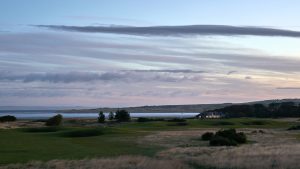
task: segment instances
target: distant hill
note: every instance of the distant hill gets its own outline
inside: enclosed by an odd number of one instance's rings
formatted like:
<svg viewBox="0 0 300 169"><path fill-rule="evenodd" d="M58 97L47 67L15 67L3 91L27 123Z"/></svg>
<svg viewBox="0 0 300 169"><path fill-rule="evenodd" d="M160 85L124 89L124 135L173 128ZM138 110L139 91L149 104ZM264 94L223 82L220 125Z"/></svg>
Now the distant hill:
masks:
<svg viewBox="0 0 300 169"><path fill-rule="evenodd" d="M3 110L21 110L19 111L24 110L62 110L79 109L90 109L90 107L72 106L74 107L68 106L0 106L0 111Z"/></svg>
<svg viewBox="0 0 300 169"><path fill-rule="evenodd" d="M132 113L145 113L149 112L153 113L168 112L200 112L213 109L222 108L226 106L231 105L230 103L226 103L222 104L206 104L186 105L170 105L150 106L131 107L113 108L107 108L87 109L79 109L63 110L58 112L71 113L77 113L75 112L82 113L90 113L102 111L105 112L114 112L119 109L124 109Z"/></svg>
<svg viewBox="0 0 300 169"><path fill-rule="evenodd" d="M300 99L283 99L279 100L268 100L251 102L241 103L232 103L212 104L203 104L183 105L169 105L149 106L132 107L112 108L106 108L86 109L78 109L62 110L57 112L70 113L95 113L100 111L107 112L114 112L119 109L124 109L130 112L135 113L145 113L149 112L153 113L168 112L195 112L193 113L200 112L205 112L203 111L218 109L223 108L230 105L245 104L255 104L260 103L266 105L270 104L271 103L291 102L300 103Z"/></svg>

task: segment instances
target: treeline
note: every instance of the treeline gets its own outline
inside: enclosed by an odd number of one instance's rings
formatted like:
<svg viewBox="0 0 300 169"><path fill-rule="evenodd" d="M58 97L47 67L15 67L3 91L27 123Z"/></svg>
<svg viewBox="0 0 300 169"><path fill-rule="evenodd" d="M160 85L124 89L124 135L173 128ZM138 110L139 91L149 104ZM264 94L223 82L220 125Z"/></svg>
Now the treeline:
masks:
<svg viewBox="0 0 300 169"><path fill-rule="evenodd" d="M213 110L213 112L218 112L223 113L224 117L232 118L239 117L252 117L265 118L269 117L273 118L288 117L300 117L300 105L293 102L283 102L281 103L270 103L270 104L266 106L262 104L255 104L251 105L249 104L233 105L218 109Z"/></svg>

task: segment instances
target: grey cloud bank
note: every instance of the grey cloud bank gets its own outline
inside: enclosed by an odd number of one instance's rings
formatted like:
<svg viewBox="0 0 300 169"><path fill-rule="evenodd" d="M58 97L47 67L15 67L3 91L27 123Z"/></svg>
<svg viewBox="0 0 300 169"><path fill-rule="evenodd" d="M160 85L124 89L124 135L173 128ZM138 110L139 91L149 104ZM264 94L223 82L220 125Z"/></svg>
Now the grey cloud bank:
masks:
<svg viewBox="0 0 300 169"><path fill-rule="evenodd" d="M198 71L186 70L128 70L126 71L104 72L103 73L83 72L54 73L41 73L19 74L11 74L8 72L4 72L0 73L0 82L6 81L10 82L11 81L20 81L25 83L36 82L62 83L90 82L95 81L113 81L136 82L154 81L165 82L175 82L188 80L186 81L192 81L201 79L201 76L189 76L185 73L194 73ZM172 73L184 73L184 76L173 76L169 74ZM147 72L152 73L147 75ZM167 75L163 73L168 73Z"/></svg>
<svg viewBox="0 0 300 169"><path fill-rule="evenodd" d="M246 26L241 26L219 25L194 25L172 26L154 26L144 27L122 26L76 26L54 25L35 25L36 27L53 29L56 30L71 31L91 33L102 33L125 34L129 35L150 36L177 36L196 35L200 35L215 36L213 35L222 36L240 36L244 35L261 36L272 36L293 37L297 38L300 37L300 32L298 31L262 27Z"/></svg>

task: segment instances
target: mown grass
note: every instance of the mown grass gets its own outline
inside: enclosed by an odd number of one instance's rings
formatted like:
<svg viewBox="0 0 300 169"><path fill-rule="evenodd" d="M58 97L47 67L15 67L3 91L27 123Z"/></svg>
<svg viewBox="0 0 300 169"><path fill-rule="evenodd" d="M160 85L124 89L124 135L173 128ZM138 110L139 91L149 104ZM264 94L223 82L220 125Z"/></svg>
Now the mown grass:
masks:
<svg viewBox="0 0 300 169"><path fill-rule="evenodd" d="M80 129L74 130L63 132L60 134L62 137L71 137L69 138L75 137L73 138L80 137L90 137L102 135L104 134L103 131L103 129L95 128L91 128L89 129Z"/></svg>
<svg viewBox="0 0 300 169"><path fill-rule="evenodd" d="M130 129L139 130L155 131L156 130L176 130L180 129L199 128L283 128L288 127L292 124L291 122L281 121L276 121L271 119L267 119L245 118L233 118L231 119L189 119L186 121L187 125L179 126L181 125L176 125L176 122L172 122L158 121L154 122L138 123L127 123L122 125L122 127Z"/></svg>
<svg viewBox="0 0 300 169"><path fill-rule="evenodd" d="M43 133L47 132L45 133L52 132L56 132L64 129L60 127L37 127L35 128L24 128L23 130L24 132L37 133Z"/></svg>
<svg viewBox="0 0 300 169"><path fill-rule="evenodd" d="M125 155L139 155L152 156L163 148L153 145L147 145L137 144L137 140L141 137L156 131L169 130L182 130L198 128L287 128L294 124L282 121L276 121L269 119L237 118L239 119L217 119L211 120L189 119L186 121L187 125L177 125L177 122L160 121L148 122L136 122L124 123L111 127L49 127L37 128L0 130L0 165L11 163L21 163L34 160L45 161L56 159L75 159L90 158L105 157ZM263 121L263 123L257 123L257 121Z"/></svg>
<svg viewBox="0 0 300 169"><path fill-rule="evenodd" d="M137 145L135 141L138 137L143 135L143 133L132 133L131 131L115 129L103 129L100 135L95 135L92 137L82 137L92 134L100 129L64 128L64 130L53 132L24 132L24 129L20 129L0 130L0 165L11 163L21 163L36 160L46 161L54 159L75 159L103 157L126 155L141 155L152 156L161 148L152 146Z"/></svg>

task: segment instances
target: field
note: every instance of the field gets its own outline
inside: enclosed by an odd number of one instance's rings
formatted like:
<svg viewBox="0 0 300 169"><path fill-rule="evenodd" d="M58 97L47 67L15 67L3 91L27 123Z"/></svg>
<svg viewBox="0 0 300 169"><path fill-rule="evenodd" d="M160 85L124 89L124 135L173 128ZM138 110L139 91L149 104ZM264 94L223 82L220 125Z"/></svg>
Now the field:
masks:
<svg viewBox="0 0 300 169"><path fill-rule="evenodd" d="M107 168L146 168L150 166L156 166L155 168L244 168L248 169L255 168L297 168L300 157L300 131L287 131L287 128L298 124L297 119L268 119L238 118L236 119L220 119L210 120L188 119L185 125L181 125L180 123L163 121L153 122L135 122L107 125L102 125L98 124L93 120L75 120L65 121L63 127L55 128L39 127L33 124L34 127L7 129L0 129L0 165L4 168ZM200 140L201 135L207 131L216 131L222 128L235 128L239 131L245 132L250 141L247 144L236 147L210 147L207 142ZM17 163L27 163L25 164L15 164Z"/></svg>

